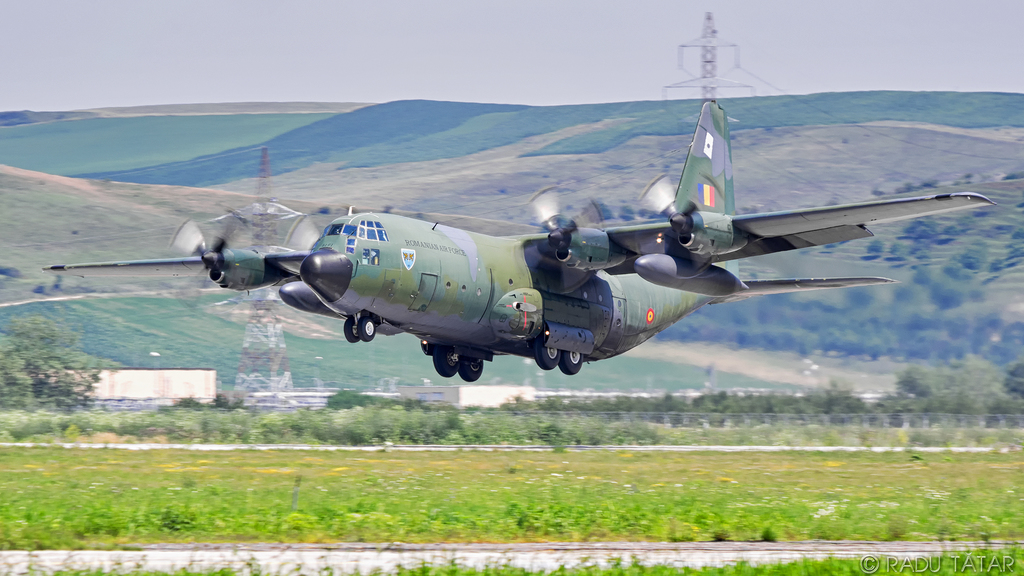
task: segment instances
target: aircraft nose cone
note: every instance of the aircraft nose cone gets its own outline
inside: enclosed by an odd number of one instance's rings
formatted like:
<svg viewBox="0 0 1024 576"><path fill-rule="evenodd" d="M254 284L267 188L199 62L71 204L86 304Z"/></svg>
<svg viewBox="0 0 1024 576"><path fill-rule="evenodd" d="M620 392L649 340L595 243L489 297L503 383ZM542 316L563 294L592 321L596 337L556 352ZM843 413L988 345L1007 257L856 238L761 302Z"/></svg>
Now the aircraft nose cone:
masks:
<svg viewBox="0 0 1024 576"><path fill-rule="evenodd" d="M352 262L342 254L334 250L328 249L323 249L312 253L304 259L300 266L300 279L326 302L334 302L340 299L348 289L354 269Z"/></svg>

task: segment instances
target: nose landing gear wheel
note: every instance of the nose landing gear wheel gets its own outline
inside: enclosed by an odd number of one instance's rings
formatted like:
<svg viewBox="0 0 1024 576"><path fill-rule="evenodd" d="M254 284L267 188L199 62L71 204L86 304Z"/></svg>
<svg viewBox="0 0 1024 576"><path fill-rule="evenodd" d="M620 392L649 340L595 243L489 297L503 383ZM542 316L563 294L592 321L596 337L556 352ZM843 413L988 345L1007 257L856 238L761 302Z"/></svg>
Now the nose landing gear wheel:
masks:
<svg viewBox="0 0 1024 576"><path fill-rule="evenodd" d="M534 340L534 353L535 359L539 367L544 370L553 370L559 363L560 358L562 354L560 350L545 346L542 338L539 337Z"/></svg>
<svg viewBox="0 0 1024 576"><path fill-rule="evenodd" d="M576 375L580 370L584 360L583 355L577 352L562 351L560 360L558 365L560 370L567 375Z"/></svg>
<svg viewBox="0 0 1024 576"><path fill-rule="evenodd" d="M483 369L484 360L476 359L464 359L459 363L458 372L462 379L467 382L475 382L481 377Z"/></svg>
<svg viewBox="0 0 1024 576"><path fill-rule="evenodd" d="M433 352L433 362L435 369L440 376L447 378L454 376L459 371L460 363L460 359L458 355L451 346L443 346L435 345Z"/></svg>
<svg viewBox="0 0 1024 576"><path fill-rule="evenodd" d="M355 343L360 341L360 339L354 317L349 316L345 321L343 328L344 336L349 343Z"/></svg>
<svg viewBox="0 0 1024 576"><path fill-rule="evenodd" d="M369 342L373 340L376 330L376 325L371 317L367 316L362 316L358 322L358 335L359 339L365 342Z"/></svg>

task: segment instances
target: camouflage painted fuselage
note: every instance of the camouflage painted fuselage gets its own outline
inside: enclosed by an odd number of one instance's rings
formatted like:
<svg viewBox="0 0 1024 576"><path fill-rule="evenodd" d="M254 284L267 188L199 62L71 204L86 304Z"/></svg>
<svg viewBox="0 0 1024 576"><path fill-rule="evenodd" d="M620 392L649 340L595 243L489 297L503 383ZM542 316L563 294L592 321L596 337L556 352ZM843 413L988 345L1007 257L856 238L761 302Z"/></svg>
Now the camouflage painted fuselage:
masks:
<svg viewBox="0 0 1024 576"><path fill-rule="evenodd" d="M549 269L531 264L540 257L524 238L493 237L389 214L358 214L334 220L334 225L378 221L388 233L386 241L357 238L353 235L323 235L312 249L331 248L346 255L355 265L350 287L338 301L324 303L342 315L370 312L394 326L426 341L532 357L531 340L541 332L545 321L592 331L595 349L588 357L595 360L616 356L640 344L710 301L708 297L654 285L634 274L612 275L602 272ZM511 302L533 302L536 311L514 310Z"/></svg>

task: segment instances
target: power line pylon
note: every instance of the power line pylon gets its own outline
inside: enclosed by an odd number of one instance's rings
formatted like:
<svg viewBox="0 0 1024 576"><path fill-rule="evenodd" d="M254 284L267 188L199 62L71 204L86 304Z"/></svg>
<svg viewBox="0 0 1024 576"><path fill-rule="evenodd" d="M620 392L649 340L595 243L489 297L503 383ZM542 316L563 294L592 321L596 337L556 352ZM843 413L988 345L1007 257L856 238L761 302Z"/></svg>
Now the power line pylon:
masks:
<svg viewBox="0 0 1024 576"><path fill-rule="evenodd" d="M690 79L663 87L662 92L663 99L667 99L669 89L689 89L700 88L701 96L704 101L716 100L717 96L718 87L727 88L750 88L751 95L755 94L753 86L718 76L718 48L733 48L735 61L734 69L740 68L739 51L739 45L720 39L715 27L713 13L707 12L704 18L701 37L678 46L678 68L694 77ZM700 48L700 76L696 77L686 69L684 59L687 48Z"/></svg>
<svg viewBox="0 0 1024 576"><path fill-rule="evenodd" d="M277 313L278 297L275 290L267 287L250 292L243 300L250 308L235 386L236 390L279 392L292 389L293 385L282 326ZM252 205L234 212L233 216L250 225L253 246L260 251L270 251L278 238L277 227L280 220L304 216L279 204L271 196L271 176L268 149L263 147L257 186L257 199Z"/></svg>

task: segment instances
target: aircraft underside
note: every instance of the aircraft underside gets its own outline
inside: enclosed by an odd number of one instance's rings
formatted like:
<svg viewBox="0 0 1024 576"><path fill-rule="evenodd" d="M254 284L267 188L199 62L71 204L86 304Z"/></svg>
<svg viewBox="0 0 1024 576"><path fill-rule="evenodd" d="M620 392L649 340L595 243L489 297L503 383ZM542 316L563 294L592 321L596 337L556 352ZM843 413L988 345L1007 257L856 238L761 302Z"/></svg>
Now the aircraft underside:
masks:
<svg viewBox="0 0 1024 576"><path fill-rule="evenodd" d="M540 299L533 310L515 309L522 297L514 296L506 314L520 316L523 326L535 325L536 329L509 330L499 301L495 308L491 301L475 313L444 313L445 308L433 309L429 304L419 311L386 295L362 296L350 291L337 301L327 304L333 311L347 317L344 330L347 341L354 343L372 340L378 332L388 335L403 332L417 336L425 355L430 356L439 375L446 378L458 375L470 383L481 378L484 365L498 355L512 355L534 359L542 370L558 369L568 375L578 374L583 363L610 358L632 349L708 302L706 298L652 285L634 274L615 277L599 272L570 294L558 294L532 289ZM282 299L296 307L296 294L309 289L301 283L290 283L281 289ZM535 335L540 328L545 331L542 337Z"/></svg>

